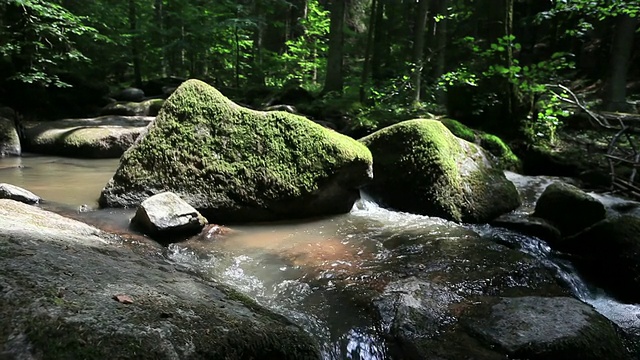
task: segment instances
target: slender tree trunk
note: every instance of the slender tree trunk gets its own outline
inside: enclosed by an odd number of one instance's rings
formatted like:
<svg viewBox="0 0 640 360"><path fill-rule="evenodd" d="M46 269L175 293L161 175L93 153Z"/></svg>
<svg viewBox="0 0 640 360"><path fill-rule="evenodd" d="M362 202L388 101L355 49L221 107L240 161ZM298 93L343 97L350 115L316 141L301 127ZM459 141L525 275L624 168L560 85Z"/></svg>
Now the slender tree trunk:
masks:
<svg viewBox="0 0 640 360"><path fill-rule="evenodd" d="M517 90L514 83L515 79L510 78L507 84L507 109L509 118L513 119L516 114L516 107L518 106L517 97L518 97ZM504 33L507 38L511 38L513 34L513 10L514 0L505 0L506 4L505 5ZM507 54L506 66L509 70L513 65L513 47L511 46L512 40L510 40L506 50Z"/></svg>
<svg viewBox="0 0 640 360"><path fill-rule="evenodd" d="M343 67L344 33L344 27L346 11L346 4L347 0L333 0L330 5L331 13L330 23L329 46L326 77L323 92L325 93L334 91L342 94L343 86Z"/></svg>
<svg viewBox="0 0 640 360"><path fill-rule="evenodd" d="M167 62L166 47L164 32L164 23L163 0L155 0L154 5L154 9L155 23L157 28L156 35L156 46L160 47L160 73L163 78L167 75Z"/></svg>
<svg viewBox="0 0 640 360"><path fill-rule="evenodd" d="M375 28L377 26L375 22L377 17L376 16L377 0L372 0L370 10L369 24L368 28L367 39L365 49L364 61L359 90L359 99L361 103L365 103L367 100L367 95L365 87L366 87L368 80L371 64L371 51L373 43Z"/></svg>
<svg viewBox="0 0 640 360"><path fill-rule="evenodd" d="M627 78L634 39L635 31L638 24L638 18L633 18L625 14L620 14L616 19L615 31L613 43L610 56L610 76L607 89L605 105L607 110L612 111L628 112L630 107L626 100L626 88Z"/></svg>
<svg viewBox="0 0 640 360"><path fill-rule="evenodd" d="M135 0L129 0L129 22L131 33L131 39L130 43L134 74L134 82L136 87L141 87L142 85L141 64L140 60L139 47L139 35L137 29L137 15L136 11L137 9L136 5Z"/></svg>
<svg viewBox="0 0 640 360"><path fill-rule="evenodd" d="M235 51L235 59L234 63L235 79L235 87L238 88L240 87L240 58L239 37L239 30L237 25L234 25L234 29Z"/></svg>
<svg viewBox="0 0 640 360"><path fill-rule="evenodd" d="M257 20L257 23L253 35L253 49L252 74L251 74L253 85L265 85L265 78L263 68L263 40L266 17L265 19L263 8L260 0L254 0L253 5L254 3L253 13Z"/></svg>
<svg viewBox="0 0 640 360"><path fill-rule="evenodd" d="M416 104L420 102L421 98L421 85L422 71L424 63L424 52L425 34L429 4L428 0L419 0L418 7L418 11L416 19L416 23L414 29L414 39L412 64L413 68L411 74L414 93L413 99Z"/></svg>
<svg viewBox="0 0 640 360"><path fill-rule="evenodd" d="M385 4L388 0L378 0L375 15L376 15L375 20L374 35L371 64L371 73L374 84L379 85L382 81L383 78L382 69L386 55L386 45L387 41L386 22L384 18Z"/></svg>
<svg viewBox="0 0 640 360"><path fill-rule="evenodd" d="M435 15L442 17L434 25L434 33L436 51L435 58L435 64L433 74L435 81L439 81L440 77L445 73L446 69L447 41L448 6L448 0L438 0L436 4ZM436 102L441 105L446 105L446 92L440 88L436 93Z"/></svg>

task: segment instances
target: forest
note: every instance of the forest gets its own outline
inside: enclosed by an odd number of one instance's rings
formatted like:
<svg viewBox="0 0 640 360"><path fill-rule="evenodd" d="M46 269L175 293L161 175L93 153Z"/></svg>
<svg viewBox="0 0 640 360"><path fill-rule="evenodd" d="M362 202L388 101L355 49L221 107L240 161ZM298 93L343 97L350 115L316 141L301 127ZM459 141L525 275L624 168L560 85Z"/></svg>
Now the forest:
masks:
<svg viewBox="0 0 640 360"><path fill-rule="evenodd" d="M640 68L631 65L639 62L638 30L640 2L632 0L245 0L232 1L172 0L85 1L79 0L4 0L0 2L0 102L27 117L39 119L84 116L105 103L109 94L130 86L143 89L148 97L162 95L162 88L174 86L188 78L203 79L237 102L256 108L280 104L295 106L297 111L313 119L329 122L337 129L353 136L362 136L384 126L414 117L444 114L473 127L532 142L552 142L570 113L563 101L569 91L580 94L580 102L592 109L636 114L635 101L640 100Z"/></svg>

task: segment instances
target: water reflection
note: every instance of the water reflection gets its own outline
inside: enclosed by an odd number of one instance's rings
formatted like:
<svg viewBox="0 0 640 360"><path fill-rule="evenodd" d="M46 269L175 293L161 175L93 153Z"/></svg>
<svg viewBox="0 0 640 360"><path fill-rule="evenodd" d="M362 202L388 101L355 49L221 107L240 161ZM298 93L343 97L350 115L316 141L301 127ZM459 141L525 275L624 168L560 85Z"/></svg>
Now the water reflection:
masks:
<svg viewBox="0 0 640 360"><path fill-rule="evenodd" d="M14 157L0 158L0 182L13 184L25 188L46 200L65 204L76 207L86 204L93 208L97 207L97 200L103 187L115 172L119 159L79 159L48 156L31 156L27 154L22 157Z"/></svg>

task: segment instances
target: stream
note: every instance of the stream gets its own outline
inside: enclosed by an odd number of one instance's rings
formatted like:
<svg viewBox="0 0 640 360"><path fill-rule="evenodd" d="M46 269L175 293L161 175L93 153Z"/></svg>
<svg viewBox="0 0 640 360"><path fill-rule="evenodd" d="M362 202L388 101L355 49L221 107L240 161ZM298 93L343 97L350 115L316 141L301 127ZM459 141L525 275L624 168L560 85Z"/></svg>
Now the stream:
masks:
<svg viewBox="0 0 640 360"><path fill-rule="evenodd" d="M416 215L383 209L363 195L349 214L292 222L233 226L223 237L210 232L183 243L170 245L163 251L171 261L238 289L266 307L284 315L308 331L323 344L324 359L384 359L390 357L381 336L384 324L372 314L369 300L380 296L396 280L421 272L433 274L430 279L444 277L443 283L455 283L460 293L471 294L479 287L488 287L482 281L486 270L478 265L484 261L511 259L505 249L515 249L536 259L537 267L551 269L570 289L573 294L630 333L640 335L640 305L620 303L585 282L568 262L559 257L541 240L489 225L459 225L437 218ZM26 188L45 199L42 207L76 213L89 223L125 230L133 211L120 209L97 210L97 196L117 167L118 159L92 160L28 155L21 158L0 158L0 181ZM532 211L537 198L546 186L558 178L524 176L508 172L507 177L517 185L524 203L517 212L524 214ZM516 293L522 286L537 283L533 276L514 274L505 286ZM623 200L615 197L593 194L612 211ZM469 256L478 256L483 261L467 262Z"/></svg>

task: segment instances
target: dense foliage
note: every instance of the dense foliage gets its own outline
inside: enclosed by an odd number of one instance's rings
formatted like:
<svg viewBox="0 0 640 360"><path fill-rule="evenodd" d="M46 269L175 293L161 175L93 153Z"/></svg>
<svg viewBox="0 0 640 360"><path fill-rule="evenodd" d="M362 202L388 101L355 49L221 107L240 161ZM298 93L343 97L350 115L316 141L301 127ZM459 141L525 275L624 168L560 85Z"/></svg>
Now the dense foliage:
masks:
<svg viewBox="0 0 640 360"><path fill-rule="evenodd" d="M150 95L159 95L158 87L196 77L210 83L237 100L257 107L285 102L314 117L333 122L340 130L364 134L378 127L427 113L444 113L472 125L510 135L552 139L566 112L551 92L555 84L596 84L604 107L613 110L628 110L630 97L637 96L638 90L626 85L639 76L638 69L629 66L640 54L638 47L639 1L601 0L227 0L126 0L0 0L0 93L5 104L24 112L39 110L39 115L58 113L50 108L62 105L50 97L62 87L89 88L102 95L126 86L142 87ZM47 94L36 99L25 101L26 94ZM34 107L31 101L43 101Z"/></svg>

